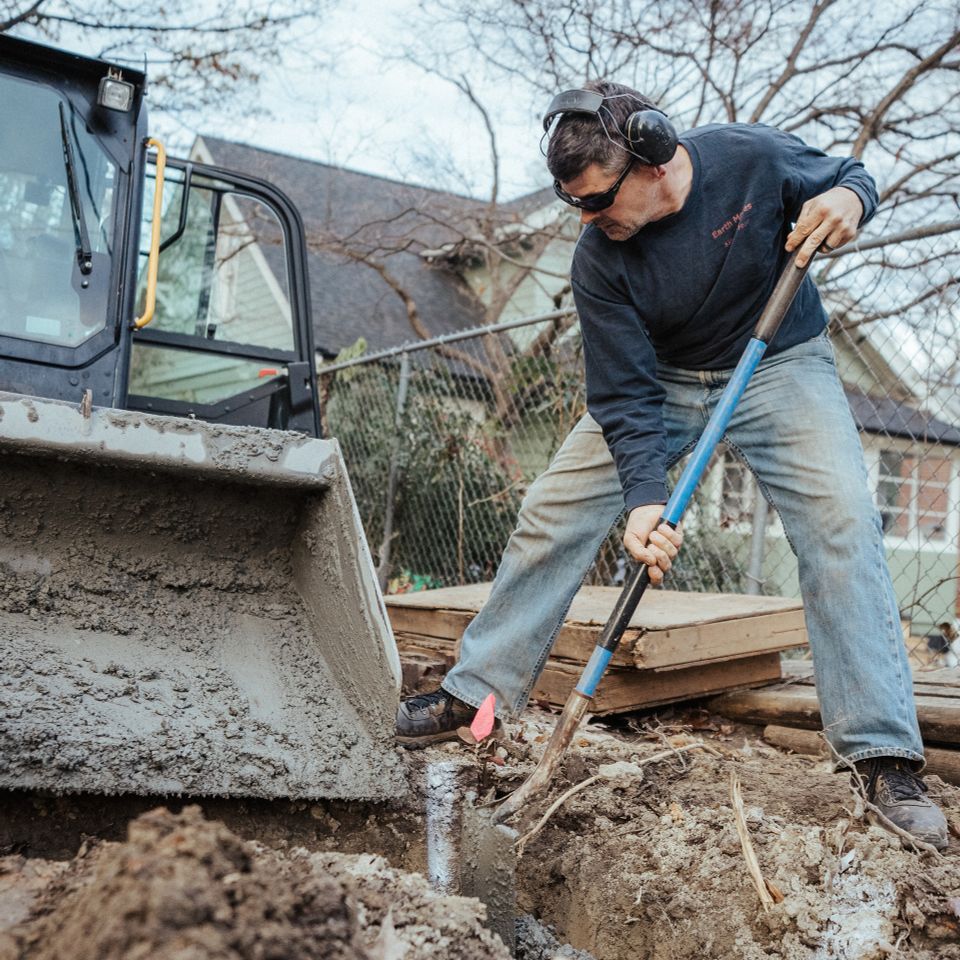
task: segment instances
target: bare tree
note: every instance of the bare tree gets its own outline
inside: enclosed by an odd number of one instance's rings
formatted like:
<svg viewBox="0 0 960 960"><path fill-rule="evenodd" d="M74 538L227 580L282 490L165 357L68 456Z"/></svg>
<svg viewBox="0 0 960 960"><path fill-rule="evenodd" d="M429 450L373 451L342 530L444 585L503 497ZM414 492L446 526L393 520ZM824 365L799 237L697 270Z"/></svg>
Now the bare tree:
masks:
<svg viewBox="0 0 960 960"><path fill-rule="evenodd" d="M782 128L831 153L859 156L878 180L881 201L860 253L849 252L818 267L818 282L835 308L835 326L852 330L891 319L953 343L954 359L960 330L954 308L960 276L960 254L956 241L960 212L960 6L923 0L909 5L874 5L868 12L854 0L634 0L611 4L602 0L421 0L420 60L448 67L452 59L485 77L489 89L509 88L513 100L527 99L534 136L537 114L553 93L600 76L631 84L656 99L681 128L716 122L762 122ZM942 366L944 349L932 348L927 359ZM928 242L909 245L919 228ZM944 376L956 376L956 359Z"/></svg>
<svg viewBox="0 0 960 960"><path fill-rule="evenodd" d="M411 276L410 257L416 257L419 271L435 270L447 273L447 283L458 284L464 307L481 327L498 323L522 283L545 284L543 290L555 307L560 307L568 288L566 274L550 270L537 261L552 240L571 242L575 236L566 218L542 214L547 203L539 194L514 204L498 204L495 199L475 200L443 192L416 191L397 211L343 228L339 218L330 218L325 229L312 229L308 241L313 250L366 266L377 275L387 291L401 302L413 338L427 340L444 331L431 328L418 301L416 276ZM438 353L484 380L494 398L494 414L501 428L508 427L522 402L512 384L511 369L524 356L541 356L575 319L571 311L569 318L559 320L523 350L504 337L486 336L469 350L452 345L439 345Z"/></svg>
<svg viewBox="0 0 960 960"><path fill-rule="evenodd" d="M183 115L211 105L226 106L240 94L248 94L261 78L264 66L278 62L284 53L313 32L333 0L321 0L307 5L291 0L168 0L160 6L136 5L118 0L107 0L94 4L68 0L0 0L0 32L12 32L27 39L65 46L94 56L140 67L147 62L151 95L156 108Z"/></svg>

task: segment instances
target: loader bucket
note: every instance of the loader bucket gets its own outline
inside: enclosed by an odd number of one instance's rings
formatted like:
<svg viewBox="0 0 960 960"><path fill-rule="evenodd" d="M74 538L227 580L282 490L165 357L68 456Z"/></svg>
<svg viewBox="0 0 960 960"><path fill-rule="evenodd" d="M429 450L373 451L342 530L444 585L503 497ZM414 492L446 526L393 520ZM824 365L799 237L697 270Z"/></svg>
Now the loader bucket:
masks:
<svg viewBox="0 0 960 960"><path fill-rule="evenodd" d="M71 404L0 393L0 786L105 793L220 795L273 798L388 798L403 792L402 768L391 740L399 689L399 661L338 445L290 433L101 409L84 414Z"/></svg>

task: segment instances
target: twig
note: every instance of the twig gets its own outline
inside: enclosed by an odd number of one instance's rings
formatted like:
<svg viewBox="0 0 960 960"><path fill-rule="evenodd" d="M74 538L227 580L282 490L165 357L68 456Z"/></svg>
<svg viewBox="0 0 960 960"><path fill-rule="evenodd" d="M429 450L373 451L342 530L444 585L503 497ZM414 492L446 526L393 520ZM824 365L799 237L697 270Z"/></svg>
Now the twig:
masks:
<svg viewBox="0 0 960 960"><path fill-rule="evenodd" d="M526 834L516 842L516 848L518 857L522 855L528 842L541 831L551 816L572 796L601 779L601 775L593 775L570 788L558 797L550 806L539 822Z"/></svg>
<svg viewBox="0 0 960 960"><path fill-rule="evenodd" d="M550 806L542 817L533 828L516 842L516 848L518 857L522 855L526 846L544 827L552 815L569 799L576 794L597 781L605 778L599 773L584 780L570 788L558 797ZM692 749L698 748L717 756L721 756L706 744L698 742L670 748L662 752L635 762L635 766L640 767L656 762Z"/></svg>
<svg viewBox="0 0 960 960"><path fill-rule="evenodd" d="M783 901L784 897L777 887L764 878L748 831L739 779L732 768L730 774L730 793L736 827L749 874L765 911L770 906Z"/></svg>
<svg viewBox="0 0 960 960"><path fill-rule="evenodd" d="M836 762L851 772L854 782L849 786L855 795L861 800L865 811L870 812L882 826L900 838L908 847L920 852L926 853L937 859L943 859L942 854L933 845L918 839L892 821L874 804L868 798L866 786L860 773L853 763L840 755L826 737L823 738Z"/></svg>

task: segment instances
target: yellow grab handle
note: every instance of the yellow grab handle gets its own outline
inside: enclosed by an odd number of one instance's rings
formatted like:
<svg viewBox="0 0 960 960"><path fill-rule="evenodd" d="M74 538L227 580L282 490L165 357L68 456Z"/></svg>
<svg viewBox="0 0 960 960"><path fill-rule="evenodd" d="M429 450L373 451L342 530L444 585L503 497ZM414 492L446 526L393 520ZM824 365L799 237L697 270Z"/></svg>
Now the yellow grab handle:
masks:
<svg viewBox="0 0 960 960"><path fill-rule="evenodd" d="M145 307L143 315L133 320L133 327L139 330L151 322L155 312L161 225L162 199L166 158L166 152L162 142L150 137L146 142L147 147L155 147L157 151L156 170L156 179L152 218L151 237L148 264Z"/></svg>

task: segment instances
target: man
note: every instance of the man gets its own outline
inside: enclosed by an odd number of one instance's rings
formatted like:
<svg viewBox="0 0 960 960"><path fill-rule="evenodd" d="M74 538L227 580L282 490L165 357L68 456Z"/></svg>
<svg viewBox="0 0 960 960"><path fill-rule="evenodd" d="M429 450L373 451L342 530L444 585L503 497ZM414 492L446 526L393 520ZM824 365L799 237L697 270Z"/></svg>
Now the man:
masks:
<svg viewBox="0 0 960 960"><path fill-rule="evenodd" d="M487 603L464 634L460 659L437 692L405 701L397 714L397 741L411 747L453 736L491 691L500 717L515 717L524 707L581 580L613 522L627 508L625 547L659 585L683 542L680 533L657 523L666 495L667 470L694 446L792 250L801 267L818 248L832 249L849 241L877 206L875 183L856 159L833 159L792 136L758 125L713 125L689 131L664 151L635 127L664 128L651 103L631 88L599 81L572 95L550 138L547 159L559 197L579 208L584 225L570 273L583 336L589 413L575 427L544 474L530 487ZM738 406L724 439L756 476L766 498L777 509L796 556L825 729L833 747L865 778L870 798L895 824L939 848L947 846L946 822L917 774L924 758L897 605L884 555L881 525L869 491L859 437L838 378L819 294L808 276Z"/></svg>

